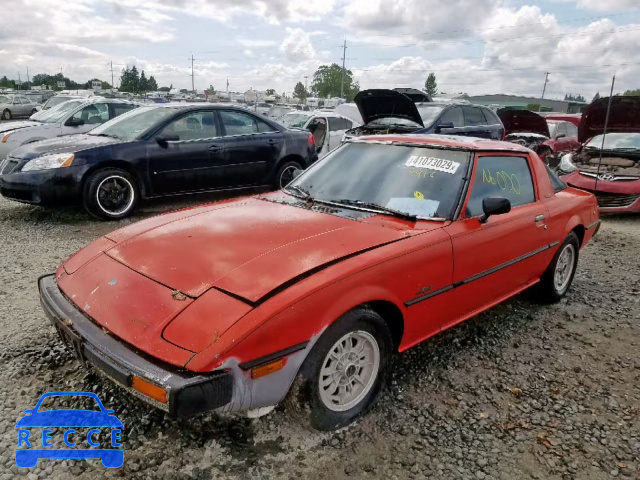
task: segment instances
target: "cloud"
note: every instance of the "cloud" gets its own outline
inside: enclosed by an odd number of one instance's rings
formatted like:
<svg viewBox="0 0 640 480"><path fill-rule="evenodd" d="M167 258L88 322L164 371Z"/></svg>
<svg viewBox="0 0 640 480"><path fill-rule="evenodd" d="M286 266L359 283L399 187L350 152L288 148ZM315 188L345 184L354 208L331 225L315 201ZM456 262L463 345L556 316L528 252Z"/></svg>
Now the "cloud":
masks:
<svg viewBox="0 0 640 480"><path fill-rule="evenodd" d="M637 0L577 0L576 5L580 8L598 11L615 11L638 8L638 4Z"/></svg>
<svg viewBox="0 0 640 480"><path fill-rule="evenodd" d="M236 38L236 42L240 45L244 47L253 48L263 48L275 46L279 43L275 40L261 39L255 39L245 38L239 37L241 38Z"/></svg>
<svg viewBox="0 0 640 480"><path fill-rule="evenodd" d="M288 61L297 63L315 59L317 55L313 46L310 40L309 34L299 28L286 28L287 35L280 46L280 51L283 52Z"/></svg>

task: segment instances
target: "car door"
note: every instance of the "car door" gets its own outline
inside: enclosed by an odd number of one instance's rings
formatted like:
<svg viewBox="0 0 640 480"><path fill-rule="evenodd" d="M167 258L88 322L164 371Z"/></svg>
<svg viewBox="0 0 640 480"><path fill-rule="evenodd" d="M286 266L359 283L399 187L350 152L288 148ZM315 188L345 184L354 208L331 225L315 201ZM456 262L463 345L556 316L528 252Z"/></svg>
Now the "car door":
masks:
<svg viewBox="0 0 640 480"><path fill-rule="evenodd" d="M32 109L35 107L27 97L20 97L21 101L22 111L21 115L28 116L32 115L31 114Z"/></svg>
<svg viewBox="0 0 640 480"><path fill-rule="evenodd" d="M541 263L539 254L552 247L545 219L548 215L547 209L538 197L535 182L531 172L528 156L523 154L479 154L476 158L470 190L459 220L445 228L451 237L454 257L454 300L451 305L451 321L442 328L448 327L502 300L506 297L532 284L543 272L546 266ZM493 196L504 197L510 200L512 207L509 213L490 217L485 223L481 222L483 198Z"/></svg>
<svg viewBox="0 0 640 480"><path fill-rule="evenodd" d="M24 116L25 114L25 105L22 104L21 97L17 96L13 96L12 115L15 116Z"/></svg>
<svg viewBox="0 0 640 480"><path fill-rule="evenodd" d="M461 106L455 106L445 110L440 117L435 123L435 132L441 134L460 135L464 135L465 122Z"/></svg>
<svg viewBox="0 0 640 480"><path fill-rule="evenodd" d="M328 142L326 152L327 153L334 149L339 145L346 130L346 126L345 119L338 117L328 117L329 131Z"/></svg>
<svg viewBox="0 0 640 480"><path fill-rule="evenodd" d="M308 124L307 128L314 138L314 141L318 154L319 159L328 153L328 141L327 143L328 130L327 119L324 117L314 117Z"/></svg>
<svg viewBox="0 0 640 480"><path fill-rule="evenodd" d="M481 108L470 106L463 106L462 108L465 119L465 134L469 136L492 139L492 132L488 122Z"/></svg>
<svg viewBox="0 0 640 480"><path fill-rule="evenodd" d="M218 189L224 185L224 141L221 136L217 116L213 109L209 110L202 109L189 112L172 119L147 140L148 171L153 195L160 195L193 191ZM163 137L170 140L163 142L157 140Z"/></svg>
<svg viewBox="0 0 640 480"><path fill-rule="evenodd" d="M234 110L219 110L219 115L224 137L226 166L225 173L225 182L227 186L232 187L251 185L261 185L267 182L268 173L274 170L284 143L284 136L275 127L256 116L247 112L241 112Z"/></svg>

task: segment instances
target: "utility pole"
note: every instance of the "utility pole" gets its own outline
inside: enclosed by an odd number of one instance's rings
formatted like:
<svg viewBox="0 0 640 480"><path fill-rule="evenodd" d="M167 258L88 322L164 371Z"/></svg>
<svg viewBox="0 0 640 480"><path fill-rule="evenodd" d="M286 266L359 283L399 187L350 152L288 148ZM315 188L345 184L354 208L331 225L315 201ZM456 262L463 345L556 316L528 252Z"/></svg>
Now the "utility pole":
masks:
<svg viewBox="0 0 640 480"><path fill-rule="evenodd" d="M229 90L229 81L227 78L226 83L226 89L227 93L227 97L230 101Z"/></svg>
<svg viewBox="0 0 640 480"><path fill-rule="evenodd" d="M26 67L27 79L27 83L31 84L30 83L30 79L29 74L28 64Z"/></svg>
<svg viewBox="0 0 640 480"><path fill-rule="evenodd" d="M19 79L18 84L18 90L20 90L21 86L21 78L20 74L21 75L19 71L18 70L18 75Z"/></svg>
<svg viewBox="0 0 640 480"><path fill-rule="evenodd" d="M343 98L344 96L344 83L345 71L346 51L347 47L346 42L346 37L343 44L342 70L341 87L341 92L340 97Z"/></svg>
<svg viewBox="0 0 640 480"><path fill-rule="evenodd" d="M308 76L304 76L305 82L305 92L307 92L307 82Z"/></svg>
<svg viewBox="0 0 640 480"><path fill-rule="evenodd" d="M111 79L112 80L111 85L112 91L115 88L114 83L113 63L112 61L111 61L110 63Z"/></svg>
<svg viewBox="0 0 640 480"><path fill-rule="evenodd" d="M191 68L192 86L192 92L196 93L195 92L194 79L194 58L192 53L190 60L191 60Z"/></svg>
<svg viewBox="0 0 640 480"><path fill-rule="evenodd" d="M545 95L546 88L548 81L548 77L550 73L551 72L545 72L545 80L541 99L544 99L544 95Z"/></svg>

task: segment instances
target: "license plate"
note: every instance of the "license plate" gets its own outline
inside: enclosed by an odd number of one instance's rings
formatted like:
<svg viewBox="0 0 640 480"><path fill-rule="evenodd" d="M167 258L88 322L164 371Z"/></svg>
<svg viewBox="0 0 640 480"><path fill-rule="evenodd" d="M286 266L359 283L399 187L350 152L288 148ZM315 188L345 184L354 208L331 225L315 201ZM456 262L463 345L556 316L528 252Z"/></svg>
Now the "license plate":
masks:
<svg viewBox="0 0 640 480"><path fill-rule="evenodd" d="M82 341L81 337L74 332L70 329L60 325L56 325L56 329L64 344L69 348L70 348L75 357L85 366L85 359L83 353Z"/></svg>

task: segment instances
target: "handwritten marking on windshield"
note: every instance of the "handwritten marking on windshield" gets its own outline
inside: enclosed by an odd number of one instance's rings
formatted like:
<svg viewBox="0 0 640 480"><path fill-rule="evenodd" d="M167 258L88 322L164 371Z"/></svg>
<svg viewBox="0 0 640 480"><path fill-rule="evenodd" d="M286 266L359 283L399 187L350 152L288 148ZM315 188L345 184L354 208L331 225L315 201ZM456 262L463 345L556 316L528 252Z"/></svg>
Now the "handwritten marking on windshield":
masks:
<svg viewBox="0 0 640 480"><path fill-rule="evenodd" d="M455 174L461 163L435 157L415 156L410 156L405 165L409 167L414 167L440 171L451 174Z"/></svg>
<svg viewBox="0 0 640 480"><path fill-rule="evenodd" d="M418 191L417 191L415 192L414 193L414 198L421 201L425 198L423 193Z"/></svg>
<svg viewBox="0 0 640 480"><path fill-rule="evenodd" d="M413 167L409 171L410 174L422 178L435 178L436 172L431 171L431 172L425 169L421 169Z"/></svg>
<svg viewBox="0 0 640 480"><path fill-rule="evenodd" d="M483 183L487 183L498 186L503 191L508 191L512 192L516 195L521 195L521 185L517 175L502 171L495 172L495 178L489 169L483 169Z"/></svg>

